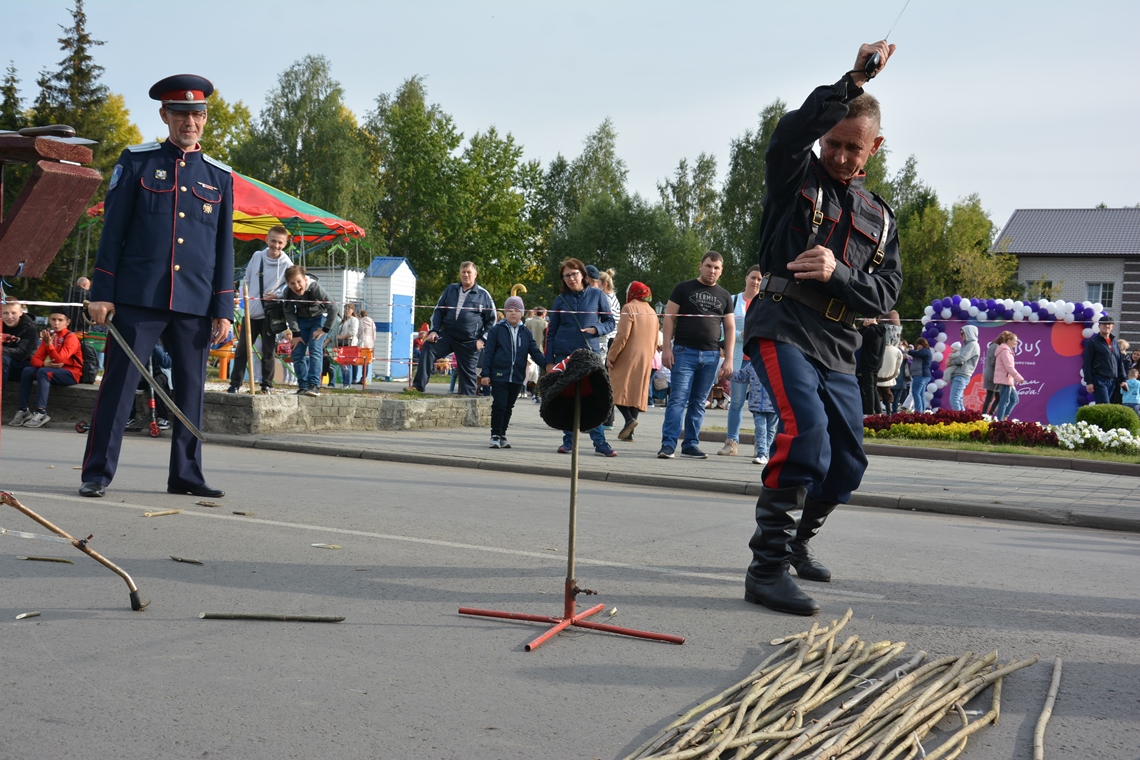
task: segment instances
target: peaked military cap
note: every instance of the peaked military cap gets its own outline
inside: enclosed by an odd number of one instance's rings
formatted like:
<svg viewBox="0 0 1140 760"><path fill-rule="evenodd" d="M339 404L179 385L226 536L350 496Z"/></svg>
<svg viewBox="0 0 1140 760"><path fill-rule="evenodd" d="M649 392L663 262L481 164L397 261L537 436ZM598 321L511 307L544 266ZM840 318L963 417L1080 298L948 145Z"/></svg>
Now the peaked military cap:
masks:
<svg viewBox="0 0 1140 760"><path fill-rule="evenodd" d="M203 77L190 74L181 74L164 78L152 86L149 91L149 97L162 102L163 107L168 110L185 111L201 111L206 110L206 99L214 91L214 87L210 81Z"/></svg>

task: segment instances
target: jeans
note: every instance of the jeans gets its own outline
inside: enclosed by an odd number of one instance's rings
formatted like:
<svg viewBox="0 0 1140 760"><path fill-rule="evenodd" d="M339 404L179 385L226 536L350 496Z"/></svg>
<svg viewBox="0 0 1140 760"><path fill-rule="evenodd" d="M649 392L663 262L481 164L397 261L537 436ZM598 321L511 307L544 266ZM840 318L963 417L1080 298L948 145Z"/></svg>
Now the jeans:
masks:
<svg viewBox="0 0 1140 760"><path fill-rule="evenodd" d="M604 425L600 425L588 431L589 436L596 451L608 445L604 433ZM563 431L563 446L567 449L571 449L573 441L573 431Z"/></svg>
<svg viewBox="0 0 1140 760"><path fill-rule="evenodd" d="M927 409L926 388L930 384L931 376L912 377L912 382L911 393L914 400L914 411L917 413L924 413Z"/></svg>
<svg viewBox="0 0 1140 760"><path fill-rule="evenodd" d="M21 372L18 408L27 410L33 381L37 382L37 394L35 410L46 410L49 394L50 385L69 386L77 383L70 371L62 368L55 368L27 366Z"/></svg>
<svg viewBox="0 0 1140 760"><path fill-rule="evenodd" d="M963 398L964 391L969 381L970 376L956 375L950 379L950 409L960 411L965 410Z"/></svg>
<svg viewBox="0 0 1140 760"><path fill-rule="evenodd" d="M739 442L743 411L749 387L749 383L738 383L734 381L729 383L731 399L728 414L726 440L731 440ZM734 365L734 369L740 369L739 365Z"/></svg>
<svg viewBox="0 0 1140 760"><path fill-rule="evenodd" d="M265 388L272 387L275 368L275 362L276 334L269 332L269 320L264 318L250 318L250 326L253 336L253 342L256 343L257 337L261 338L261 355L260 360L261 366L260 385ZM247 366L247 348L246 343L250 339L243 320L240 324L240 333L230 374L230 388L239 388L243 383Z"/></svg>
<svg viewBox="0 0 1140 760"><path fill-rule="evenodd" d="M1114 390L1120 383L1111 378L1099 377L1094 377L1090 380L1085 381L1094 385L1094 400L1096 404L1107 404L1111 402L1111 398Z"/></svg>
<svg viewBox="0 0 1140 760"><path fill-rule="evenodd" d="M756 457L768 457L777 433L779 415L775 412L753 412L755 445Z"/></svg>
<svg viewBox="0 0 1140 760"><path fill-rule="evenodd" d="M682 434L682 420L684 424L684 439L681 443L682 451L698 447L700 430L705 412L705 402L715 381L720 360L719 351L694 349L682 346L674 346L670 394L662 431L662 448L675 449L678 440Z"/></svg>
<svg viewBox="0 0 1140 760"><path fill-rule="evenodd" d="M301 341L294 346L292 352L293 369L297 377L299 389L318 389L321 384L321 376L323 357L323 350L327 334L323 334L315 338L312 337L313 332L323 326L325 320L323 315L309 318L298 317L298 330L294 337L300 337Z"/></svg>
<svg viewBox="0 0 1140 760"><path fill-rule="evenodd" d="M996 416L998 420L1006 420L1009 416L1013 409L1017 404L1019 399L1017 389L1012 385L999 385L999 398L997 406Z"/></svg>

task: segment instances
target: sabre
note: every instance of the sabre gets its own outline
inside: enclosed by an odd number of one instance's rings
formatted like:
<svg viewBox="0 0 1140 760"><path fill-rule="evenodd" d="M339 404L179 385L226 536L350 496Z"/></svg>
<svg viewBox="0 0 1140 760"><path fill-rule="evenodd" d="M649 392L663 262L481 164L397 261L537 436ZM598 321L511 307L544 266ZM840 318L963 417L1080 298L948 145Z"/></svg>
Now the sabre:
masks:
<svg viewBox="0 0 1140 760"><path fill-rule="evenodd" d="M876 52L870 56L865 65L864 72L868 78L874 78L877 74L882 65L881 56ZM909 5L910 0L906 0L903 7L884 39L885 42L889 37L895 27Z"/></svg>
<svg viewBox="0 0 1140 760"><path fill-rule="evenodd" d="M139 371L158 397L164 402L172 414L199 440L205 442L204 436L200 431L177 406L161 387L112 323L113 312L107 315L104 325L131 362ZM90 301L84 301L85 307L89 305Z"/></svg>

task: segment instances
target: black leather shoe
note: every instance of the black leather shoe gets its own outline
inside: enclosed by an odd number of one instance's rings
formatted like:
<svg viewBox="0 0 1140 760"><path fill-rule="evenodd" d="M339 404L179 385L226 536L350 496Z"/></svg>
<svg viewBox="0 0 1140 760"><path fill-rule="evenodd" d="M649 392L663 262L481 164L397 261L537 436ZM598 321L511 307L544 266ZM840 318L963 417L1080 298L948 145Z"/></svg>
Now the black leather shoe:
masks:
<svg viewBox="0 0 1140 760"><path fill-rule="evenodd" d="M208 484L203 483L197 485L181 487L168 486L168 493L177 494L190 495L205 498L221 498L226 494L223 490L212 488Z"/></svg>
<svg viewBox="0 0 1140 760"><path fill-rule="evenodd" d="M831 582L831 571L818 560L808 543L795 540L788 544L791 566L794 567L799 578L819 582Z"/></svg>
<svg viewBox="0 0 1140 760"><path fill-rule="evenodd" d="M93 481L83 482L78 492L81 496L88 497L102 497L105 493L105 487L103 484Z"/></svg>
<svg viewBox="0 0 1140 760"><path fill-rule="evenodd" d="M801 590L786 571L776 579L764 582L758 582L751 579L746 580L745 600L750 603L761 605L778 612L806 616L817 615L820 611L820 605Z"/></svg>

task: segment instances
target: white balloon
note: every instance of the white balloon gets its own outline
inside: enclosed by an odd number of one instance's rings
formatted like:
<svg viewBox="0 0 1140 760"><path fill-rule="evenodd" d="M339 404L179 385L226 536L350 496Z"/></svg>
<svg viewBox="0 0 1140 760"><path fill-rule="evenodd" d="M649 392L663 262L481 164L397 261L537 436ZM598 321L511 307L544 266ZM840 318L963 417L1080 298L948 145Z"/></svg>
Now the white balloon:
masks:
<svg viewBox="0 0 1140 760"><path fill-rule="evenodd" d="M932 383L927 384L925 391L928 396L932 396L934 392L939 388L934 382L930 382Z"/></svg>
<svg viewBox="0 0 1140 760"><path fill-rule="evenodd" d="M1015 300L1012 307L1016 310L1021 310L1024 306L1024 302L1020 300Z"/></svg>
<svg viewBox="0 0 1140 760"><path fill-rule="evenodd" d="M927 324L931 321L931 317L930 316L926 316L924 315L921 319L920 321L922 325L926 325Z"/></svg>
<svg viewBox="0 0 1140 760"><path fill-rule="evenodd" d="M1014 300L1006 298L1003 302L1006 309L1012 309L1013 305L1013 301Z"/></svg>
<svg viewBox="0 0 1140 760"><path fill-rule="evenodd" d="M1038 322L1040 318L1037 312L1033 312L1028 317L1028 321L1032 323Z"/></svg>
<svg viewBox="0 0 1140 760"><path fill-rule="evenodd" d="M948 384L946 380L942 379L939 379L935 381L935 382L939 389L946 387Z"/></svg>
<svg viewBox="0 0 1140 760"><path fill-rule="evenodd" d="M1021 311L1015 311L1013 314L1013 321L1019 322L1024 319L1026 315Z"/></svg>
<svg viewBox="0 0 1140 760"><path fill-rule="evenodd" d="M937 342L934 347L935 351L940 353L945 352L946 348L946 344L943 342Z"/></svg>
<svg viewBox="0 0 1140 760"><path fill-rule="evenodd" d="M1055 314L1056 310L1055 304L1051 303L1046 305L1045 309L1048 314Z"/></svg>
<svg viewBox="0 0 1140 760"><path fill-rule="evenodd" d="M1092 305L1094 312L1098 314L1104 310L1104 306L1098 302Z"/></svg>
<svg viewBox="0 0 1140 760"><path fill-rule="evenodd" d="M1089 328L1084 328L1082 331L1082 337L1086 339L1091 338L1093 334L1093 330Z"/></svg>
<svg viewBox="0 0 1140 760"><path fill-rule="evenodd" d="M952 316L952 312L950 308L943 308L940 313L942 318L948 319Z"/></svg>
<svg viewBox="0 0 1140 760"><path fill-rule="evenodd" d="M948 337L945 332L939 332L936 337L936 341L939 343L944 343Z"/></svg>
<svg viewBox="0 0 1140 760"><path fill-rule="evenodd" d="M1037 308L1044 308L1048 305L1049 301L1041 297L1036 303Z"/></svg>
<svg viewBox="0 0 1140 760"><path fill-rule="evenodd" d="M1067 314L1071 314L1075 313L1077 306L1074 302L1066 302L1065 307L1065 311Z"/></svg>
<svg viewBox="0 0 1140 760"><path fill-rule="evenodd" d="M1081 301L1081 306L1086 309L1090 308L1093 306L1092 302L1088 301L1083 301L1082 303Z"/></svg>
<svg viewBox="0 0 1140 760"><path fill-rule="evenodd" d="M943 359L943 353L937 350L932 356L932 360L937 363L941 362Z"/></svg>
<svg viewBox="0 0 1140 760"><path fill-rule="evenodd" d="M929 306L926 306L924 310L924 314L927 316L931 316L935 313L933 307L928 305Z"/></svg>
<svg viewBox="0 0 1140 760"><path fill-rule="evenodd" d="M1066 324L1072 324L1074 321L1074 317L1071 312L1064 315L1063 320Z"/></svg>
<svg viewBox="0 0 1140 760"><path fill-rule="evenodd" d="M970 317L975 317L979 314L979 310L977 306L971 306L966 310Z"/></svg>

